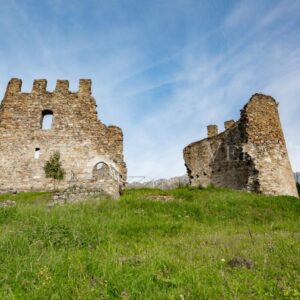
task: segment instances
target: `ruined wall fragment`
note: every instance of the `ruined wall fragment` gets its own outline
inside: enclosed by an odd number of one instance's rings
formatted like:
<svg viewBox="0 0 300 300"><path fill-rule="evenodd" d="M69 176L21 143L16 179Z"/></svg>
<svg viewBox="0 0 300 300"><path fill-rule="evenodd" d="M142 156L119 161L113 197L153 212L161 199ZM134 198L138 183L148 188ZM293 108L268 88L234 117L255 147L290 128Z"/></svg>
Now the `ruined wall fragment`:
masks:
<svg viewBox="0 0 300 300"><path fill-rule="evenodd" d="M62 164L66 172L66 178L59 184L60 189L68 188L72 185L80 185L89 189L102 190L114 196L118 196L125 184L127 171L123 156L123 137L122 130L115 126L106 126L97 118L96 101L91 95L91 80L81 79L79 83L79 92L69 92L69 82L65 80L58 80L54 92L47 91L47 81L43 79L34 81L31 93L21 93L22 80L18 79L11 79L8 86L0 108L0 191L17 190L27 191L32 190L52 190L52 184L51 179L46 178L43 169L44 164L55 151L60 151ZM106 177L96 178L94 168L100 163L104 163L109 169ZM52 122L51 129L42 129L43 117L52 113Z"/></svg>
<svg viewBox="0 0 300 300"><path fill-rule="evenodd" d="M232 120L225 122L225 131L217 135L212 134L212 130L208 128L208 138L191 144L184 148L184 158L191 184L195 186L206 186L210 184L220 187L227 187L240 190L242 189L250 191L274 195L287 195L298 196L289 159L277 108L278 105L272 97L259 94L254 94L241 112L241 117L239 121L235 122Z"/></svg>

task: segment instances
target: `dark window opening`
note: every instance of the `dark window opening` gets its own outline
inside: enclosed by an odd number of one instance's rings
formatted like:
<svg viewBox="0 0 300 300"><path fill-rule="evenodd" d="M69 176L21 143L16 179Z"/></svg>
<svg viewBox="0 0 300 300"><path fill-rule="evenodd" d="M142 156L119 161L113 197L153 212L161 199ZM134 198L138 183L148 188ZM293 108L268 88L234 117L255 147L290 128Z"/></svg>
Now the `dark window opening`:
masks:
<svg viewBox="0 0 300 300"><path fill-rule="evenodd" d="M39 159L40 153L40 148L35 148L35 152L34 157L35 159Z"/></svg>
<svg viewBox="0 0 300 300"><path fill-rule="evenodd" d="M50 110L46 110L42 111L42 117L41 124L41 128L45 130L50 129L51 129L52 125L53 116L53 112Z"/></svg>

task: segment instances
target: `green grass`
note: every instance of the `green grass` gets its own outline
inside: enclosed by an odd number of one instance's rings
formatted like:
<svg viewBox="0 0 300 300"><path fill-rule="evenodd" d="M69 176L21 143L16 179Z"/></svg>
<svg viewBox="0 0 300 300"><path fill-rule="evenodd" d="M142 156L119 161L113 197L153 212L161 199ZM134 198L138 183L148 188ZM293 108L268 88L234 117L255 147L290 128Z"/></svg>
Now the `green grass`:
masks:
<svg viewBox="0 0 300 300"><path fill-rule="evenodd" d="M126 191L119 201L105 199L49 209L45 206L50 195L46 193L20 193L15 196L9 195L0 195L0 201L9 199L17 201L17 207L0 209L0 299L182 299L300 299L300 200L292 197L268 197L260 195L213 188L203 189L180 188L166 192L158 190L144 189ZM233 268L228 265L228 261L236 256L248 258L255 265L250 269L239 267ZM148 194L173 195L176 200L169 202L160 202L147 199Z"/></svg>

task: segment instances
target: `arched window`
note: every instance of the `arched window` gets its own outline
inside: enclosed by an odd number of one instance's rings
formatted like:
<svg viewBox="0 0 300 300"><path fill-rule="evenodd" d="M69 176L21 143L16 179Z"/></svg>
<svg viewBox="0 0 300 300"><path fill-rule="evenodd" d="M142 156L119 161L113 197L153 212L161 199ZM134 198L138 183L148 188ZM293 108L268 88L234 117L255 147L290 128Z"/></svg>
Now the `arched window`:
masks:
<svg viewBox="0 0 300 300"><path fill-rule="evenodd" d="M52 125L53 116L53 112L50 110L46 110L42 111L42 117L41 124L41 128L47 130L47 129L51 129Z"/></svg>
<svg viewBox="0 0 300 300"><path fill-rule="evenodd" d="M107 164L103 162L100 162L95 165L95 169L99 171L99 170L104 169L107 165Z"/></svg>
<svg viewBox="0 0 300 300"><path fill-rule="evenodd" d="M110 177L110 173L109 166L104 162L99 162L94 166L93 171L93 177L95 180L100 179L108 178Z"/></svg>

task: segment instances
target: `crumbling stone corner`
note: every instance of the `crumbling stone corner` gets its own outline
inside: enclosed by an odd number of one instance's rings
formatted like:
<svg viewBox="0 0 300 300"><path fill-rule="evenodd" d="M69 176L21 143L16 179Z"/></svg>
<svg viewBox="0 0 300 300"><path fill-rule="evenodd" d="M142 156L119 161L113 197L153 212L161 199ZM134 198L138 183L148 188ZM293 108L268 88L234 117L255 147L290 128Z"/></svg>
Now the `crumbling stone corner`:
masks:
<svg viewBox="0 0 300 300"><path fill-rule="evenodd" d="M218 134L216 127L212 126L208 126L208 138L192 143L184 148L183 153L186 167L190 182L194 186L206 186L212 184L218 187L227 187L240 190L245 190L273 195L288 195L298 197L298 194L289 159L278 111L278 104L272 97L261 94L254 94L241 111L241 118L236 122L231 120L224 123L225 131Z"/></svg>

